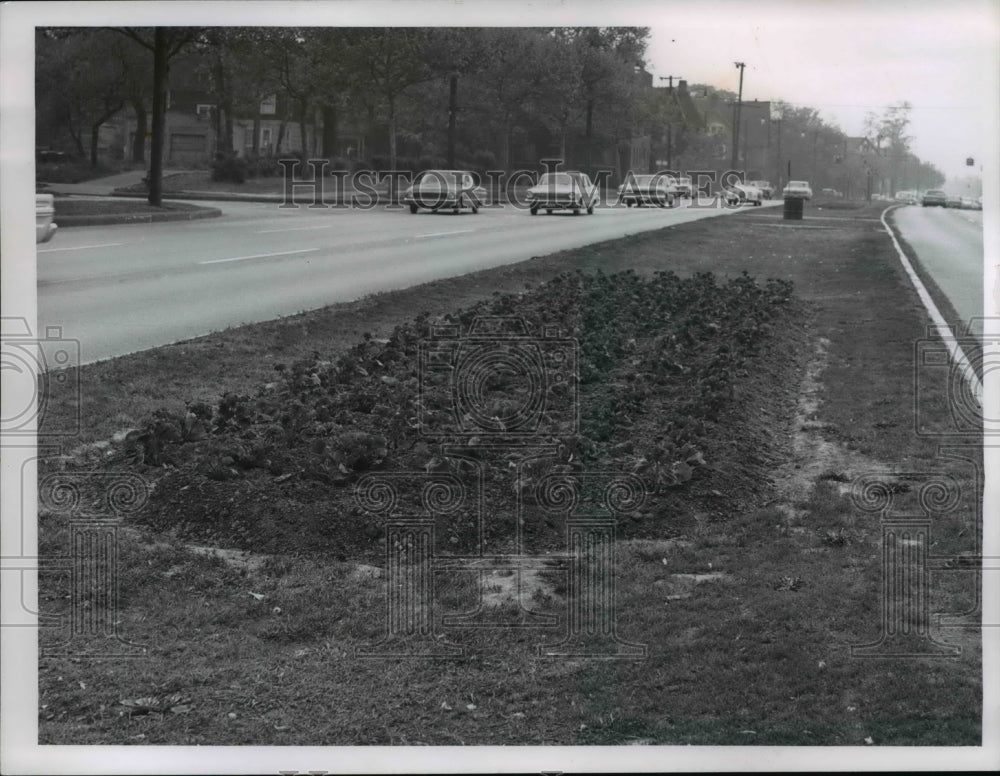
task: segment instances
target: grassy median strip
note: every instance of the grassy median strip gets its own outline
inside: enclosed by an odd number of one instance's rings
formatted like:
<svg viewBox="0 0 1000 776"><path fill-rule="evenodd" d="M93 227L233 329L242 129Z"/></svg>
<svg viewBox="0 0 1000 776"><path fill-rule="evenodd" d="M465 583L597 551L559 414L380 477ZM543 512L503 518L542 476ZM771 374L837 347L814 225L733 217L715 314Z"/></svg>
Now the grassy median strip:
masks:
<svg viewBox="0 0 1000 776"><path fill-rule="evenodd" d="M213 335L80 369L81 405L54 394L46 422L65 429L79 411L83 446L42 471L118 468L157 481L153 501L190 507L186 522L130 527L121 541L119 632L149 650L137 659L43 658L40 665L40 741L63 744L815 744L976 745L980 739L981 675L977 630L933 628L933 636L962 651L955 657L852 657L851 647L877 641L881 626L882 524L850 494L859 477L884 476L902 514L915 510L922 480L941 473L955 478L962 497L930 526L940 569L929 592L936 612L975 611L975 576L965 564L977 526L976 437L949 435L948 370L920 377L925 406L915 406L914 343L924 335L924 315L871 208L809 209L800 229L764 210L682 225ZM643 476L653 492L642 512L620 519L614 554L616 647L627 654L644 644L645 658L614 660L559 655L571 582L559 564L523 572L465 570L434 573L437 608L429 653L459 646L465 653L456 659L359 659L386 634L385 527L343 508L307 509L386 457L427 453L428 472L443 464L400 429L396 443L331 434L308 478L302 457L281 459L268 447L265 465L241 466L254 452L212 448L213 439L253 441L271 413L289 451L309 449L302 423L338 423L352 394L377 416L381 398L397 396L418 324L448 316L462 325L481 312L518 314L573 330L581 340L582 429L578 460ZM246 536L211 523L254 491L268 508ZM63 553L72 529L56 509L40 515L43 554ZM537 519L524 527L538 554L556 554L566 525ZM474 611L479 601L488 615L523 627L445 627L441 615ZM67 579L43 574L42 611L66 613ZM562 628L530 627L517 602L537 616L558 617ZM42 646L56 646L61 633L43 629ZM191 547L194 539L250 553ZM317 540L293 544L289 525ZM316 404L310 392L321 387L334 403ZM268 405L268 395L289 396L288 407ZM939 444L967 451L944 459ZM833 229L808 229L811 214ZM916 420L940 435L917 436ZM198 502L192 491L226 499Z"/></svg>

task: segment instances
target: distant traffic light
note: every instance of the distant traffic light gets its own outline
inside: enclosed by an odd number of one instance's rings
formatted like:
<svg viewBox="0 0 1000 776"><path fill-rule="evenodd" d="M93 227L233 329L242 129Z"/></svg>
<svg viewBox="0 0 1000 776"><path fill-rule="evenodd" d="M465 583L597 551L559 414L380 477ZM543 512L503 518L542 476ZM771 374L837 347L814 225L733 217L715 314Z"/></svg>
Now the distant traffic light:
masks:
<svg viewBox="0 0 1000 776"><path fill-rule="evenodd" d="M967 157L966 161L966 165L969 166L974 166L974 158L972 157Z"/></svg>

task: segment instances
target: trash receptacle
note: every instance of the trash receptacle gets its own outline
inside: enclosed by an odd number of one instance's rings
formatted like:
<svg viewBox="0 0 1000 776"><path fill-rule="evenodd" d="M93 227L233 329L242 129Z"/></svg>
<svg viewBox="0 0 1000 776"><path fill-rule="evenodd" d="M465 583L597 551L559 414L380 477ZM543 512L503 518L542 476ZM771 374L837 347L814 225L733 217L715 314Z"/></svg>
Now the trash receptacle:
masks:
<svg viewBox="0 0 1000 776"><path fill-rule="evenodd" d="M804 203L804 198L799 197L785 196L784 201L783 218L786 220L801 220L803 217Z"/></svg>

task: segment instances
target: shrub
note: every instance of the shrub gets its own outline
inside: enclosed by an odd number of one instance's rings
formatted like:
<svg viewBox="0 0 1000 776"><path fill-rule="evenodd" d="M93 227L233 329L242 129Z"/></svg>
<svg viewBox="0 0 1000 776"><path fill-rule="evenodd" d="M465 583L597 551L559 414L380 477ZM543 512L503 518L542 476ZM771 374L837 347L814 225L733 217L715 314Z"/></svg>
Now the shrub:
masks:
<svg viewBox="0 0 1000 776"><path fill-rule="evenodd" d="M241 184L245 182L247 176L248 168L247 162L243 159L234 155L231 155L216 159L212 166L212 173L211 177L213 181L226 182Z"/></svg>
<svg viewBox="0 0 1000 776"><path fill-rule="evenodd" d="M495 169L496 165L496 158L493 152L486 150L477 150L472 155L472 164L477 171L484 173L488 170Z"/></svg>
<svg viewBox="0 0 1000 776"><path fill-rule="evenodd" d="M429 169L441 169L447 167L447 161L443 157L426 155L420 157L417 163L417 172L422 172Z"/></svg>

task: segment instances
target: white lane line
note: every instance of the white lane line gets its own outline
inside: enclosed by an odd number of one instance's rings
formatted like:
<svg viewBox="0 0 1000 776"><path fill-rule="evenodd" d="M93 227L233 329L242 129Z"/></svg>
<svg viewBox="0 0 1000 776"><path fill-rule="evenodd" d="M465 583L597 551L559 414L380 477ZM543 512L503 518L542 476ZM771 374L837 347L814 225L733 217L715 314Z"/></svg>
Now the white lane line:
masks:
<svg viewBox="0 0 1000 776"><path fill-rule="evenodd" d="M43 253L65 251L70 251L91 249L98 248L118 246L125 244L123 243L110 243L108 244L102 244L82 246L73 247L57 248L38 249L37 253Z"/></svg>
<svg viewBox="0 0 1000 776"><path fill-rule="evenodd" d="M413 239L418 239L425 238L457 234L470 233L476 231L475 229L465 229L467 230L462 230L416 235Z"/></svg>
<svg viewBox="0 0 1000 776"><path fill-rule="evenodd" d="M321 226L313 226L289 228L262 230L254 232L257 234L261 234L283 232L294 231L315 230L328 229L333 228L333 225L323 225Z"/></svg>
<svg viewBox="0 0 1000 776"><path fill-rule="evenodd" d="M312 248L285 252L251 255L246 256L209 260L199 262L200 265L204 265L249 260L263 258L267 258L309 253L319 251L321 248Z"/></svg>

